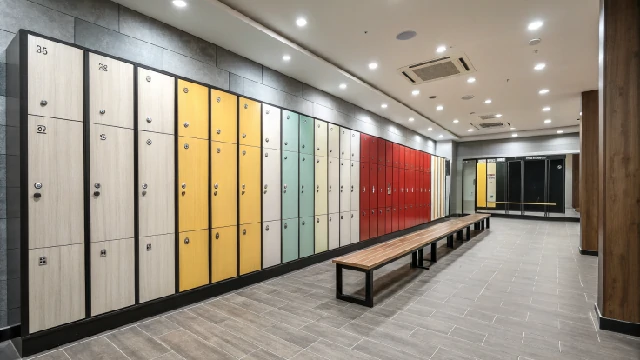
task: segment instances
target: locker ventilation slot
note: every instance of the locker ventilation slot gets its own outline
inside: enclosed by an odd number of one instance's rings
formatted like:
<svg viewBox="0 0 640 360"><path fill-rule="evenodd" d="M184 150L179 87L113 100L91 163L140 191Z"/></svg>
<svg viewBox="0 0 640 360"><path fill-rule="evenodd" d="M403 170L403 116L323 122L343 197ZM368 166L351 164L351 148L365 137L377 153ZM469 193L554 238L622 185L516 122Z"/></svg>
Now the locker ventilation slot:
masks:
<svg viewBox="0 0 640 360"><path fill-rule="evenodd" d="M460 53L459 56L451 57L440 57L404 67L398 70L403 77L413 84L417 84L421 83L430 82L450 77L465 75L476 71L466 54Z"/></svg>

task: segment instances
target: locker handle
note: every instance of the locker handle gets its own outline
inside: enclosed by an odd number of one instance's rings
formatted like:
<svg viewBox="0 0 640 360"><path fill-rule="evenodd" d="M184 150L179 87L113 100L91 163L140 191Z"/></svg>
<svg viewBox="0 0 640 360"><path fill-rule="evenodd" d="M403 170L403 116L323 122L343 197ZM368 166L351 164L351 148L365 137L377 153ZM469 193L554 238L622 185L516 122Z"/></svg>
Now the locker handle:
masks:
<svg viewBox="0 0 640 360"><path fill-rule="evenodd" d="M353 218L353 214L351 214L351 218Z"/></svg>
<svg viewBox="0 0 640 360"><path fill-rule="evenodd" d="M107 112L103 109L98 112L102 115L103 115Z"/></svg>
<svg viewBox="0 0 640 360"><path fill-rule="evenodd" d="M184 240L184 244L189 244L190 242L190 240L187 236Z"/></svg>
<svg viewBox="0 0 640 360"><path fill-rule="evenodd" d="M96 191L92 194L96 197L100 196L100 191Z"/></svg>
<svg viewBox="0 0 640 360"><path fill-rule="evenodd" d="M49 103L45 100L42 100L40 103L41 106L45 106Z"/></svg>
<svg viewBox="0 0 640 360"><path fill-rule="evenodd" d="M189 123L187 122L186 122L182 125L186 128L188 128L189 127Z"/></svg>
<svg viewBox="0 0 640 360"><path fill-rule="evenodd" d="M34 194L34 198L40 198L42 196L41 193L38 192Z"/></svg>
<svg viewBox="0 0 640 360"><path fill-rule="evenodd" d="M152 118L151 117L147 117L146 120L147 123L151 123L152 122Z"/></svg>
<svg viewBox="0 0 640 360"><path fill-rule="evenodd" d="M362 191L363 193L366 192L366 187L363 186L363 190Z"/></svg>
<svg viewBox="0 0 640 360"><path fill-rule="evenodd" d="M284 224L284 229L287 229L288 227L287 223Z"/></svg>
<svg viewBox="0 0 640 360"><path fill-rule="evenodd" d="M375 193L375 186L372 186L372 193Z"/></svg>

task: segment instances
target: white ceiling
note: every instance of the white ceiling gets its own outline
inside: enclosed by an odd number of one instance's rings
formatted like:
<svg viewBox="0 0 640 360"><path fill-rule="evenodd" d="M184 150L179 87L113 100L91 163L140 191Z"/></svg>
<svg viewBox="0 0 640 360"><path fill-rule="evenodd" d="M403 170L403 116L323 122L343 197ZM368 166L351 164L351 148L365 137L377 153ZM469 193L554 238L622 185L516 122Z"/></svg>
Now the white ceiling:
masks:
<svg viewBox="0 0 640 360"><path fill-rule="evenodd" d="M598 0L321 0L222 0L226 5L214 0L186 0L188 6L179 10L168 0L115 0L126 6L167 23L349 101L434 139L467 141L487 137L496 138L512 136L510 129L469 131L471 122L477 122L477 114L502 113L501 119L515 127L520 137L554 133L561 128L565 133L577 131L581 92L598 87ZM396 70L401 67L459 51L465 52L476 69L476 84L467 84L467 77L454 77L426 84L412 85ZM406 41L396 40L396 35L403 30L415 30L419 35ZM529 31L526 26L535 19L545 22L541 30ZM304 28L297 27L296 20L301 15L309 22ZM534 71L533 66L541 61L547 64L543 71ZM540 37L543 43L529 47L529 39ZM374 60L380 65L376 71L370 71L367 64ZM436 47L446 45L450 50L437 55ZM541 97L537 90L548 88L550 93ZM282 62L283 53L291 56L291 62ZM475 95L473 100L460 100L463 95ZM348 85L346 90L338 89L340 82ZM413 89L421 90L418 96L410 95ZM551 112L542 112L543 106L551 106ZM436 105L444 105L444 111L436 111ZM380 107L381 103L390 104L386 110ZM492 104L484 104L484 100L491 98ZM552 119L550 124L543 124L544 119Z"/></svg>

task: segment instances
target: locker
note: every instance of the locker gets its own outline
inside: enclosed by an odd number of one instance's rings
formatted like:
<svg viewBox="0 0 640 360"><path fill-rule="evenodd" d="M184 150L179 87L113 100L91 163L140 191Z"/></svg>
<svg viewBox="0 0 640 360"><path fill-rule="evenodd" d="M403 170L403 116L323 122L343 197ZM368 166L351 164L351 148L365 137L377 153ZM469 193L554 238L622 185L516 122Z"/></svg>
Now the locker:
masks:
<svg viewBox="0 0 640 360"><path fill-rule="evenodd" d="M89 55L89 84L90 88L89 93L89 111L91 123L115 126L130 129L134 129L134 98L133 94L134 76L134 68L132 64L125 63L114 59L91 53Z"/></svg>
<svg viewBox="0 0 640 360"><path fill-rule="evenodd" d="M378 161L377 159L378 164L384 166L386 163L386 145L387 141L383 139L378 139L378 144L377 155Z"/></svg>
<svg viewBox="0 0 640 360"><path fill-rule="evenodd" d="M137 67L137 82L138 130L155 132L173 135L175 132L175 99L176 83L175 78L152 71Z"/></svg>
<svg viewBox="0 0 640 360"><path fill-rule="evenodd" d="M139 255L139 299L140 303L146 302L154 299L170 295L175 292L175 233L145 237L140 237L138 253Z"/></svg>
<svg viewBox="0 0 640 360"><path fill-rule="evenodd" d="M139 233L141 237L166 234L175 232L175 195L173 191L175 184L175 137L171 135L144 131L138 131L138 178L137 193L139 204Z"/></svg>
<svg viewBox="0 0 640 360"><path fill-rule="evenodd" d="M314 120L311 118L300 114L300 120L299 125L300 129L299 146L299 152L302 153L312 155L314 154L314 143L315 133Z"/></svg>
<svg viewBox="0 0 640 360"><path fill-rule="evenodd" d="M32 333L81 319L85 316L84 244L75 244L74 245L58 246L39 249L29 250L29 300L29 331Z"/></svg>
<svg viewBox="0 0 640 360"><path fill-rule="evenodd" d="M321 215L315 217L315 253L317 254L328 250L328 215Z"/></svg>
<svg viewBox="0 0 640 360"><path fill-rule="evenodd" d="M103 313L133 305L135 301L135 261L134 238L90 243L91 301L91 316L95 316Z"/></svg>
<svg viewBox="0 0 640 360"><path fill-rule="evenodd" d="M392 145L392 159L394 169L399 167L401 148L401 145L394 143Z"/></svg>
<svg viewBox="0 0 640 360"><path fill-rule="evenodd" d="M340 212L339 231L339 247L345 246L351 244L351 215L350 211L346 211L341 213Z"/></svg>
<svg viewBox="0 0 640 360"><path fill-rule="evenodd" d="M340 213L334 213L329 215L328 234L328 241L329 251L340 247Z"/></svg>
<svg viewBox="0 0 640 360"><path fill-rule="evenodd" d="M360 196L359 209L369 209L370 201L370 177L369 164L370 163L366 162L359 163L360 169L359 173L360 179Z"/></svg>
<svg viewBox="0 0 640 360"><path fill-rule="evenodd" d="M371 163L377 163L378 161L378 144L381 139L371 136L369 142L369 160L367 160Z"/></svg>
<svg viewBox="0 0 640 360"><path fill-rule="evenodd" d="M385 172L385 200L384 205L388 208L392 206L393 186L393 170L394 170L391 166L387 166L384 168Z"/></svg>
<svg viewBox="0 0 640 360"><path fill-rule="evenodd" d="M83 139L83 124L80 122L28 116L29 139L28 160L29 167L28 176L29 192L29 249L65 245L84 242Z"/></svg>
<svg viewBox="0 0 640 360"><path fill-rule="evenodd" d="M370 209L369 212L369 238L374 238L378 236L378 209Z"/></svg>
<svg viewBox="0 0 640 360"><path fill-rule="evenodd" d="M241 97L239 98L238 133L239 145L246 145L254 147L260 147L262 142L260 133L261 131L261 103Z"/></svg>
<svg viewBox="0 0 640 360"><path fill-rule="evenodd" d="M350 222L351 242L353 244L358 243L360 240L360 212L361 211L357 210L355 211L351 211L349 215L350 217Z"/></svg>
<svg viewBox="0 0 640 360"><path fill-rule="evenodd" d="M209 283L209 229L204 230L200 230L183 232L179 233L178 239L179 265L179 291L189 290Z"/></svg>
<svg viewBox="0 0 640 360"><path fill-rule="evenodd" d="M378 200L378 166L376 162L370 162L369 165L369 187L368 191L369 199L369 204L368 208L373 209L377 208Z"/></svg>
<svg viewBox="0 0 640 360"><path fill-rule="evenodd" d="M281 128L281 110L275 107L269 105L263 104L262 135L262 147L266 149L280 150Z"/></svg>
<svg viewBox="0 0 640 360"><path fill-rule="evenodd" d="M399 191L398 208L398 229L401 230L405 229L405 197L406 193L405 180L405 174L406 170L403 169L399 169L399 180L398 185L400 192Z"/></svg>
<svg viewBox="0 0 640 360"><path fill-rule="evenodd" d="M178 143L178 199L179 227L180 232L187 231L209 229L209 141L204 139L184 138L179 138Z"/></svg>
<svg viewBox="0 0 640 360"><path fill-rule="evenodd" d="M233 143L237 144L238 110L238 100L237 96L218 90L211 90L211 117L210 121L211 131L211 140L218 142Z"/></svg>
<svg viewBox="0 0 640 360"><path fill-rule="evenodd" d="M420 151L419 153L418 151L418 170L421 172L425 171L424 170L424 163L425 153Z"/></svg>
<svg viewBox="0 0 640 360"><path fill-rule="evenodd" d="M351 160L354 161L360 161L361 157L361 142L360 135L357 131L353 130L351 130L351 144L350 148L351 152Z"/></svg>
<svg viewBox="0 0 640 360"><path fill-rule="evenodd" d="M237 277L237 262L238 256L237 247L237 226L229 226L227 227L211 229L211 282L214 283L227 279Z"/></svg>
<svg viewBox="0 0 640 360"><path fill-rule="evenodd" d="M209 89L204 86L178 79L177 91L177 122L178 136L183 137L203 139L209 139Z"/></svg>
<svg viewBox="0 0 640 360"><path fill-rule="evenodd" d="M398 168L401 169L405 169L406 164L405 161L405 157L406 149L405 147L400 145L398 150L399 154L399 161Z"/></svg>
<svg viewBox="0 0 640 360"><path fill-rule="evenodd" d="M328 176L328 213L333 214L339 213L340 209L340 194L341 196L340 187L340 160L337 158L329 157Z"/></svg>
<svg viewBox="0 0 640 360"><path fill-rule="evenodd" d="M340 193L339 197L340 201L339 208L341 212L350 211L351 209L351 197L352 191L350 178L351 174L351 163L349 160L345 160L341 158L340 161L339 173Z"/></svg>
<svg viewBox="0 0 640 360"><path fill-rule="evenodd" d="M283 151L282 156L282 219L291 219L298 218L298 177L299 155L297 152Z"/></svg>
<svg viewBox="0 0 640 360"><path fill-rule="evenodd" d="M392 173L393 171L392 182L392 206L395 207L399 206L399 195L401 190L399 184L400 180L399 179L399 171L401 171L397 168L393 168Z"/></svg>
<svg viewBox="0 0 640 360"><path fill-rule="evenodd" d="M315 179L314 172L315 168L314 163L314 159L312 155L304 154L300 154L299 163L299 208L300 217L307 217L315 215L315 208L314 204L315 192L314 188Z"/></svg>
<svg viewBox="0 0 640 360"><path fill-rule="evenodd" d="M384 208L378 208L377 211L377 236L382 236L385 234L386 218L386 209Z"/></svg>
<svg viewBox="0 0 640 360"><path fill-rule="evenodd" d="M370 213L369 215L370 210L368 209L362 209L360 210L359 237L360 241L364 241L369 239L370 238L369 234L370 232L369 225Z"/></svg>
<svg viewBox="0 0 640 360"><path fill-rule="evenodd" d="M281 152L278 150L263 149L262 194L262 222L267 222L281 219L282 212L281 207Z"/></svg>
<svg viewBox="0 0 640 360"><path fill-rule="evenodd" d="M88 191L90 196L90 237L92 242L129 238L134 237L134 201L135 191L133 187L134 181L134 160L133 156L134 140L134 131L105 125L93 124L90 131L90 181L91 187Z"/></svg>
<svg viewBox="0 0 640 360"><path fill-rule="evenodd" d="M349 190L351 195L350 198L350 202L351 210L359 211L360 205L360 163L355 161L350 161L350 185Z"/></svg>
<svg viewBox="0 0 640 360"><path fill-rule="evenodd" d="M387 191L387 188L385 179L386 173L384 165L377 164L377 207L384 207L386 202L385 200Z"/></svg>
<svg viewBox="0 0 640 360"><path fill-rule="evenodd" d="M282 126L282 150L287 151L295 152L299 152L299 144L298 140L299 134L299 123L300 119L298 114L290 111L285 110L283 111Z"/></svg>
<svg viewBox="0 0 640 360"><path fill-rule="evenodd" d="M366 163L370 162L370 149L371 137L368 135L361 133L360 134L360 158L359 162ZM353 149L353 145L352 143L352 147Z"/></svg>
<svg viewBox="0 0 640 360"><path fill-rule="evenodd" d="M282 231L283 263L289 262L295 260L299 258L299 251L298 232L299 218L293 218L291 219L284 219L282 222Z"/></svg>
<svg viewBox="0 0 640 360"><path fill-rule="evenodd" d="M262 269L262 261L261 254L262 250L261 237L261 223L257 223L247 224L243 224L238 227L240 228L239 235L240 238L239 243L239 275L244 275Z"/></svg>
<svg viewBox="0 0 640 360"><path fill-rule="evenodd" d="M391 207L391 232L395 232L399 230L399 218L398 207L399 206L395 205Z"/></svg>
<svg viewBox="0 0 640 360"><path fill-rule="evenodd" d="M33 115L79 121L83 121L83 51L66 45L30 35L28 35L28 48L31 52L28 58L28 70L30 75L28 79L28 114Z"/></svg>
<svg viewBox="0 0 640 360"><path fill-rule="evenodd" d="M411 166L411 149L407 147L405 147L404 150L404 168L405 170L409 170Z"/></svg>
<svg viewBox="0 0 640 360"><path fill-rule="evenodd" d="M328 152L327 147L328 149L328 138L327 129L328 127L326 122L316 119L315 120L315 156L327 157Z"/></svg>
<svg viewBox="0 0 640 360"><path fill-rule="evenodd" d="M281 256L282 258L282 242L281 223L280 219L275 221L267 222L262 222L262 230L263 228L262 237L263 251L262 268L265 269L282 263Z"/></svg>
<svg viewBox="0 0 640 360"><path fill-rule="evenodd" d="M391 207L387 207L385 210L384 233L385 235L391 233L392 231L392 218Z"/></svg>
<svg viewBox="0 0 640 360"><path fill-rule="evenodd" d="M345 128L339 127L340 137L339 135L340 159L351 160L351 130Z"/></svg>
<svg viewBox="0 0 640 360"><path fill-rule="evenodd" d="M315 159L315 215L326 215L328 212L328 173L327 175L328 168L327 159L326 157L316 156Z"/></svg>
<svg viewBox="0 0 640 360"><path fill-rule="evenodd" d="M340 130L339 126L332 124L328 124L328 156L330 157L339 158L340 152Z"/></svg>
<svg viewBox="0 0 640 360"><path fill-rule="evenodd" d="M262 152L260 148L242 145L239 145L239 175L238 190L240 199L238 204L239 208L239 224L253 224L261 222L261 212L262 208L261 201L262 197L261 186L261 162Z"/></svg>
<svg viewBox="0 0 640 360"><path fill-rule="evenodd" d="M385 161L384 165L390 168L394 166L393 147L394 144L390 141L385 141Z"/></svg>
<svg viewBox="0 0 640 360"><path fill-rule="evenodd" d="M238 185L237 166L238 146L234 143L211 142L211 222L211 228L219 228L237 225L237 189Z"/></svg>
<svg viewBox="0 0 640 360"><path fill-rule="evenodd" d="M299 219L299 245L300 249L299 253L301 258L309 256L314 254L315 248L314 237L315 239L315 234L314 217L304 217Z"/></svg>

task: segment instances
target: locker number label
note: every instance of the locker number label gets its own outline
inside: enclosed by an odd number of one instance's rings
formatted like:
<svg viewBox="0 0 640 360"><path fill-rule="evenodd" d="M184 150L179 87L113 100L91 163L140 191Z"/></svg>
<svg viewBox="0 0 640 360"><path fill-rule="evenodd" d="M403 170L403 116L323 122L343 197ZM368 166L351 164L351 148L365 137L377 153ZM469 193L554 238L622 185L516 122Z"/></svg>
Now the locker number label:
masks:
<svg viewBox="0 0 640 360"><path fill-rule="evenodd" d="M107 64L99 63L99 68L98 66L99 71L102 71L107 72L108 70L108 66Z"/></svg>
<svg viewBox="0 0 640 360"><path fill-rule="evenodd" d="M40 54L47 55L48 53L48 51L46 47L43 47L39 45L36 45L36 52Z"/></svg>
<svg viewBox="0 0 640 360"><path fill-rule="evenodd" d="M45 125L37 125L36 129L38 134L46 134L46 129L47 129Z"/></svg>

